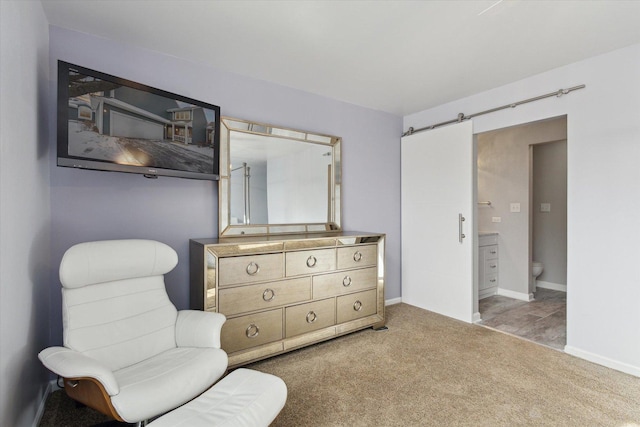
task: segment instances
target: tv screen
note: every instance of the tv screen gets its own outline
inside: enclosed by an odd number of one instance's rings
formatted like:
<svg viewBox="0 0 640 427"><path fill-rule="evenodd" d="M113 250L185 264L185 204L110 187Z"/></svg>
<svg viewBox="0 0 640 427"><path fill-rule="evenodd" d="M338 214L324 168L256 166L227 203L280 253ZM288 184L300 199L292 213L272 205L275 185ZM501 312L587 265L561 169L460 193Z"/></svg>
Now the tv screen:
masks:
<svg viewBox="0 0 640 427"><path fill-rule="evenodd" d="M169 176L210 180L219 180L219 149L220 107L58 60L58 109L57 162L58 166L144 174L148 177Z"/></svg>

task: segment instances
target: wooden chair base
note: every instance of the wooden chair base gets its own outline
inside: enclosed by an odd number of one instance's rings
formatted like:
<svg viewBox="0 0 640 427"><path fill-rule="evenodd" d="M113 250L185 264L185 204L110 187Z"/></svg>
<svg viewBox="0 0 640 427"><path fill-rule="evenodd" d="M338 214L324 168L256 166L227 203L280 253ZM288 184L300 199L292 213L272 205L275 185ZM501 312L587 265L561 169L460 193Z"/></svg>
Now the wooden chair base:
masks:
<svg viewBox="0 0 640 427"><path fill-rule="evenodd" d="M64 388L66 393L69 397L114 419L121 422L126 422L118 414L111 402L110 396L107 393L101 383L92 378L64 378Z"/></svg>

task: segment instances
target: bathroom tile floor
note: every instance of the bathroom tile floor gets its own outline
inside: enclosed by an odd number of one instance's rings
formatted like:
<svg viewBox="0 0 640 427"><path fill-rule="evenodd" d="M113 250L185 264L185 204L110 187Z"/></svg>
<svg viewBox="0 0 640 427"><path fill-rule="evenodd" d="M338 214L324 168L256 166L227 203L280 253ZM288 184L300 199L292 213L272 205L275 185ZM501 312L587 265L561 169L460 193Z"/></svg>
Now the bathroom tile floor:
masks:
<svg viewBox="0 0 640 427"><path fill-rule="evenodd" d="M479 301L479 309L482 321L477 324L496 329L558 350L563 350L566 343L566 292L538 288L534 301L527 302L497 295L486 298Z"/></svg>

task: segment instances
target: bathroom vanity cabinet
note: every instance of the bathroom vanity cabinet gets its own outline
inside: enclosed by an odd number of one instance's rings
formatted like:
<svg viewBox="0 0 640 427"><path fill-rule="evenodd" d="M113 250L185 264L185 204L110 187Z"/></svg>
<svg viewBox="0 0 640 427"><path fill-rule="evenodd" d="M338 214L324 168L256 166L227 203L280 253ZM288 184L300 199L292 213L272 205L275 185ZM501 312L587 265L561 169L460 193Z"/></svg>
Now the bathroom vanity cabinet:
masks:
<svg viewBox="0 0 640 427"><path fill-rule="evenodd" d="M499 283L499 258L498 237L497 233L483 233L479 235L479 253L478 266L479 280L478 282L479 300L496 294Z"/></svg>
<svg viewBox="0 0 640 427"><path fill-rule="evenodd" d="M340 232L330 234L208 239L190 240L190 308L223 313L227 318L221 333L222 348L229 354L229 366L234 367L369 327L379 328L384 326L384 252L385 234Z"/></svg>

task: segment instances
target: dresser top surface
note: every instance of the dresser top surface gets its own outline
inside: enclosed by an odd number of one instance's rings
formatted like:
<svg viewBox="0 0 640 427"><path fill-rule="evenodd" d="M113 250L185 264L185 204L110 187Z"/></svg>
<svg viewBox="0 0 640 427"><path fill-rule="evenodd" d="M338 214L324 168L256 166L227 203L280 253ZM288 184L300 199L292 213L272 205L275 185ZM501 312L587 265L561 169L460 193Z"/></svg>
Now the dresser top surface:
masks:
<svg viewBox="0 0 640 427"><path fill-rule="evenodd" d="M275 243L280 242L307 241L312 240L322 240L335 239L335 245L339 246L344 245L369 242L374 243L386 235L384 233L380 233L353 231L341 231L339 232L303 234L256 236L221 238L211 238L191 239L191 241L202 245L233 245L271 242Z"/></svg>

